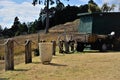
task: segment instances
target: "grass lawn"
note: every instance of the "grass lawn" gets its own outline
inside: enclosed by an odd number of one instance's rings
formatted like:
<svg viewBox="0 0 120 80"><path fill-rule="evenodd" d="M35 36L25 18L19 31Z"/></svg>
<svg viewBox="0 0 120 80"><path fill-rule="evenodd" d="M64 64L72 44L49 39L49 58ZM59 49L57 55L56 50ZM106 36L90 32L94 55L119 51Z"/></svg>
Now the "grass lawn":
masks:
<svg viewBox="0 0 120 80"><path fill-rule="evenodd" d="M47 65L43 65L40 60L40 57L33 57L33 62L29 64L22 63L15 65L15 70L13 71L7 71L1 70L0 73L0 80L119 80L120 78L120 52L116 52L96 53L90 52L92 53L85 52L87 53L83 53L65 54L60 54L56 53L58 54L52 58L51 64Z"/></svg>

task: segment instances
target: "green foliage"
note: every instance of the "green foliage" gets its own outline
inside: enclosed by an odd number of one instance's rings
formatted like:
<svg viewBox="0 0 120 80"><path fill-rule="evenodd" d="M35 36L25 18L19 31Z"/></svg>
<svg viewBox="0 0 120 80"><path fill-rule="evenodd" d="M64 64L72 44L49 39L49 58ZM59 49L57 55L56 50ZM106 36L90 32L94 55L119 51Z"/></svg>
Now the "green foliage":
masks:
<svg viewBox="0 0 120 80"><path fill-rule="evenodd" d="M33 3L32 3L34 6L39 2L40 5L42 1L44 1L45 8L46 18L46 24L45 33L48 33L49 23L49 1L51 5L55 3L55 1L56 1L56 4L59 4L58 9L60 6L60 9L64 6L62 5L61 0L38 0L33 0ZM70 0L66 0L68 1Z"/></svg>
<svg viewBox="0 0 120 80"><path fill-rule="evenodd" d="M15 17L12 27L8 29L9 28L5 28L2 32L2 35L5 37L10 37L17 36L23 34L27 34L28 32L28 28L26 24L26 23L21 24L21 22L20 22L18 17Z"/></svg>
<svg viewBox="0 0 120 80"><path fill-rule="evenodd" d="M79 7L77 6L69 6L71 5L64 6L64 4L60 1L62 0L50 0L50 4L52 4L56 3L57 5L54 7L50 7L52 8L48 9L49 13L49 28L56 25L65 23L66 22L72 21L80 17L77 16L77 14L81 13L90 12L99 12L101 11L98 5L92 0L88 1L88 4L80 5ZM39 18L33 22L23 23L20 22L18 17L16 16L13 23L12 27L10 29L6 28L2 31L2 35L5 36L9 37L16 36L24 34L28 34L29 32L29 34L37 32L40 30L42 30L46 28L46 21L47 17L46 12L46 6L45 7L45 8L41 10ZM45 3L45 5L46 5L46 1L48 0L33 0L33 5L40 4L41 4ZM113 6L112 9L114 8L114 5L111 6ZM66 0L68 1L70 0Z"/></svg>
<svg viewBox="0 0 120 80"><path fill-rule="evenodd" d="M96 6L98 5L92 0L89 0L88 3L88 4L92 4Z"/></svg>
<svg viewBox="0 0 120 80"><path fill-rule="evenodd" d="M93 12L101 12L100 8L97 6L93 4L89 3L88 5L89 7L88 12L92 13Z"/></svg>
<svg viewBox="0 0 120 80"><path fill-rule="evenodd" d="M88 12L88 8L89 8L88 4L84 4L86 5L82 5L78 8L80 8L81 13L85 13Z"/></svg>
<svg viewBox="0 0 120 80"><path fill-rule="evenodd" d="M102 12L107 12L114 11L114 9L116 6L117 5L113 4L110 6L109 7L108 3L104 3L101 8Z"/></svg>
<svg viewBox="0 0 120 80"><path fill-rule="evenodd" d="M107 3L104 3L101 8L102 12L108 12L109 11L109 7Z"/></svg>
<svg viewBox="0 0 120 80"><path fill-rule="evenodd" d="M101 12L101 11L97 4L92 0L90 0L88 3L88 11L89 13L96 12Z"/></svg>
<svg viewBox="0 0 120 80"><path fill-rule="evenodd" d="M68 6L70 5L66 6L63 10L56 11L55 16L55 21L56 25L59 24L67 22L72 21L78 18L77 14L80 13L80 8L75 6Z"/></svg>
<svg viewBox="0 0 120 80"><path fill-rule="evenodd" d="M48 0L33 0L33 3L32 3L35 7L36 4L40 4L44 3L44 5L46 5ZM58 0L49 0L51 5L53 5L56 1L56 4L60 3L62 1ZM65 0L68 1L70 0Z"/></svg>
<svg viewBox="0 0 120 80"><path fill-rule="evenodd" d="M57 4L56 9L57 10L63 10L65 7L63 3L61 2Z"/></svg>
<svg viewBox="0 0 120 80"><path fill-rule="evenodd" d="M2 36L2 32L3 30L1 24L0 26L0 38Z"/></svg>
<svg viewBox="0 0 120 80"><path fill-rule="evenodd" d="M27 23L22 23L24 24L20 24L18 28L18 32L21 34L27 34L28 32L28 28L26 24Z"/></svg>
<svg viewBox="0 0 120 80"><path fill-rule="evenodd" d="M101 12L101 10L99 6L92 0L89 0L88 3L89 4L81 5L80 8L81 13L89 12L90 13L97 12Z"/></svg>

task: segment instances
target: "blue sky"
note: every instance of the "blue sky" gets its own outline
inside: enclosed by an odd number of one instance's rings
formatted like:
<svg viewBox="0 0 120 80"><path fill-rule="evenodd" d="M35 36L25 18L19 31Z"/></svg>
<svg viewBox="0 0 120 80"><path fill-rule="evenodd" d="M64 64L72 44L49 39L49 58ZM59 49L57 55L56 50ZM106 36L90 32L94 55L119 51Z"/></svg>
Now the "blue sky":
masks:
<svg viewBox="0 0 120 80"><path fill-rule="evenodd" d="M34 6L30 3L32 3L32 0L0 0L0 24L3 28L8 27L9 29L12 25L15 17L18 16L20 21L22 22L20 23L25 22L30 22L35 20L36 18L37 20L40 12L40 9L44 7L44 5L40 5ZM64 0L62 0L64 4L76 5L78 6L83 4L87 4L89 0L69 0L69 2ZM110 4L115 3L113 4L117 4L120 3L120 0L94 0L100 7L103 3L108 2Z"/></svg>

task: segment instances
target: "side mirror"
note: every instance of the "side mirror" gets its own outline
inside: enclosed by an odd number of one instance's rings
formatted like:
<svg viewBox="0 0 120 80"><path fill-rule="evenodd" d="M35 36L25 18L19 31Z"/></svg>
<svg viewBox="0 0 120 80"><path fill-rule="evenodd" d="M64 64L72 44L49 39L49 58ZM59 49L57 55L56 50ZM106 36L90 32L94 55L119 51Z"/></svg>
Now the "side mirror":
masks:
<svg viewBox="0 0 120 80"><path fill-rule="evenodd" d="M115 32L113 31L109 34L113 36L114 34L115 36Z"/></svg>

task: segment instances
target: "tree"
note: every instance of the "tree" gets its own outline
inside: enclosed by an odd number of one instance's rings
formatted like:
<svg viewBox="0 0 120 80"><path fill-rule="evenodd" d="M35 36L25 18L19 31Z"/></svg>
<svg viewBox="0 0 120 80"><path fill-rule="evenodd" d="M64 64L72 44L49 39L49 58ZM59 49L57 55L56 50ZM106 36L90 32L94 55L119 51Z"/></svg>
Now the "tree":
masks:
<svg viewBox="0 0 120 80"><path fill-rule="evenodd" d="M113 4L110 6L109 7L108 3L104 3L101 8L102 12L108 12L113 11L116 6L117 5Z"/></svg>
<svg viewBox="0 0 120 80"><path fill-rule="evenodd" d="M114 8L117 6L114 4L112 4L110 8L110 11L114 11Z"/></svg>
<svg viewBox="0 0 120 80"><path fill-rule="evenodd" d="M84 4L86 5L82 5L78 8L80 8L81 13L85 13L88 12L89 7L88 4Z"/></svg>
<svg viewBox="0 0 120 80"><path fill-rule="evenodd" d="M88 12L92 13L93 12L101 12L101 11L97 4L92 0L91 0L89 1L88 2Z"/></svg>
<svg viewBox="0 0 120 80"><path fill-rule="evenodd" d="M55 1L56 1L56 4L58 4L62 2L59 0L55 0L54 2L54 0L33 0L33 3L31 3L35 6L38 2L39 4L43 3L43 1L44 1L44 6L45 4L46 10L46 24L45 33L48 33L49 23L49 1L51 5L55 3ZM70 0L66 0L68 1Z"/></svg>
<svg viewBox="0 0 120 80"><path fill-rule="evenodd" d="M63 10L57 10L54 16L54 18L55 22L54 20L55 25L62 24L64 24L66 22L72 21L78 18L77 13L78 15L81 11L80 8L76 6L71 6L70 5L66 6Z"/></svg>
<svg viewBox="0 0 120 80"><path fill-rule="evenodd" d="M4 37L8 37L6 38L11 37L13 36L13 31L12 31L6 27L5 27L2 33Z"/></svg>
<svg viewBox="0 0 120 80"><path fill-rule="evenodd" d="M18 17L17 16L14 18L14 22L11 29L10 27L10 30L13 31L12 36L15 36L20 34L19 27L20 29L21 24Z"/></svg>
<svg viewBox="0 0 120 80"><path fill-rule="evenodd" d="M14 19L14 21L11 29L15 32L18 31L19 26L20 22L18 17L16 16Z"/></svg>
<svg viewBox="0 0 120 80"><path fill-rule="evenodd" d="M61 2L59 3L57 3L56 9L59 10L63 10L65 7L63 3Z"/></svg>
<svg viewBox="0 0 120 80"><path fill-rule="evenodd" d="M3 30L1 24L0 26L0 38L2 36L2 32Z"/></svg>
<svg viewBox="0 0 120 80"><path fill-rule="evenodd" d="M98 6L93 0L89 0L88 3L88 4L92 4L96 6Z"/></svg>
<svg viewBox="0 0 120 80"><path fill-rule="evenodd" d="M89 4L82 5L79 7L82 13L89 12L90 13L97 12L101 12L101 10L97 4L92 0L89 0L88 3Z"/></svg>
<svg viewBox="0 0 120 80"><path fill-rule="evenodd" d="M33 22L29 22L27 23L28 31L29 35L31 32L31 27L33 26Z"/></svg>
<svg viewBox="0 0 120 80"><path fill-rule="evenodd" d="M109 8L108 3L104 3L101 8L102 12L108 12L109 10Z"/></svg>
<svg viewBox="0 0 120 80"><path fill-rule="evenodd" d="M27 34L28 32L28 28L25 22L24 23L20 25L19 30L20 34Z"/></svg>
<svg viewBox="0 0 120 80"><path fill-rule="evenodd" d="M21 34L27 34L28 32L28 28L25 22L21 24L21 22L20 22L18 17L16 16L14 19L14 23L13 24L11 29L10 27L10 31L12 31L12 36L17 36Z"/></svg>

